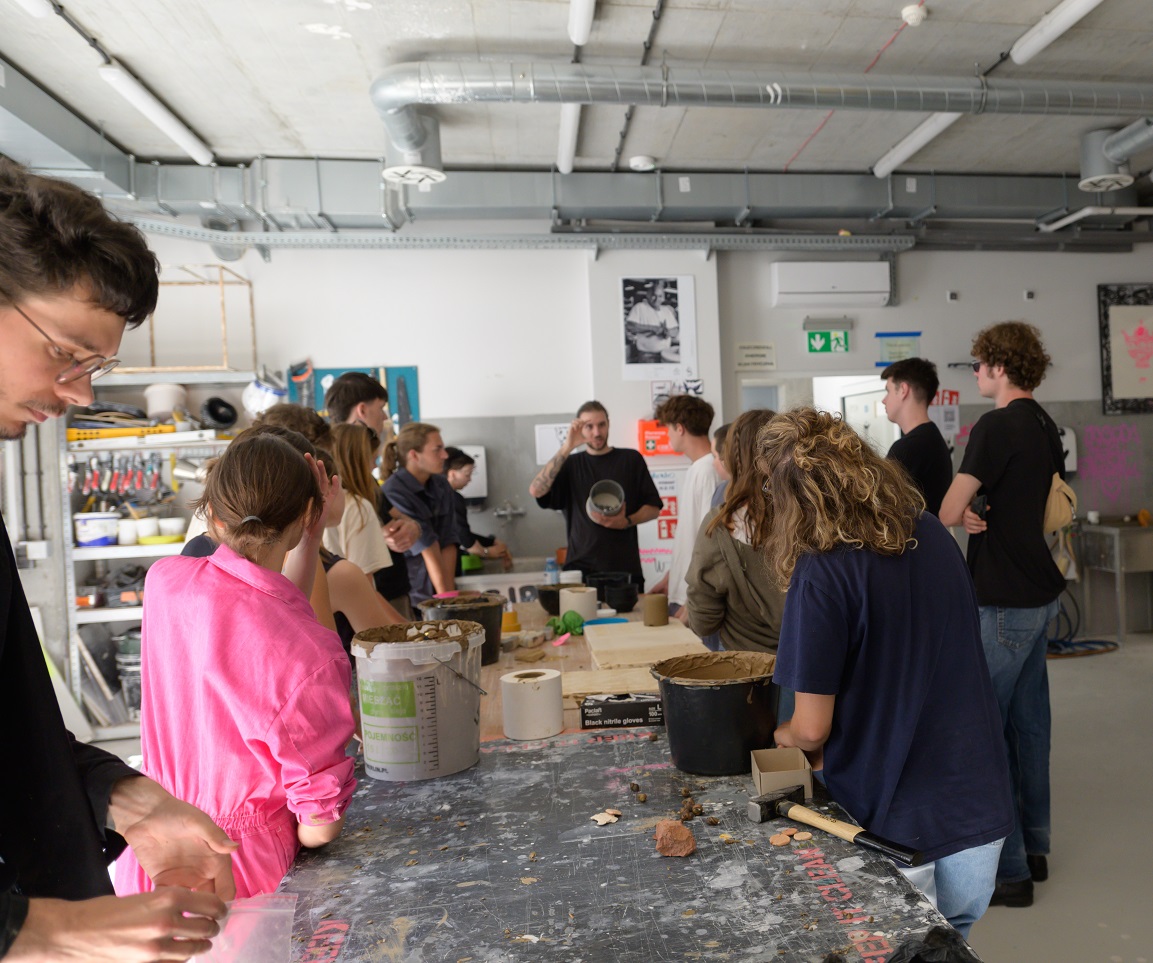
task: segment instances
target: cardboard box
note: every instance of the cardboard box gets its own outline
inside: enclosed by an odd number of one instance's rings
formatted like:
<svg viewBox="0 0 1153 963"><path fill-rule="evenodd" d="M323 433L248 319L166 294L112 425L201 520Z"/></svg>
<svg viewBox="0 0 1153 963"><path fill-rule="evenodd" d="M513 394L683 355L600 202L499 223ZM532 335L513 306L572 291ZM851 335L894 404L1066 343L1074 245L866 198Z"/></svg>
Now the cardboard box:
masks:
<svg viewBox="0 0 1153 963"><path fill-rule="evenodd" d="M805 786L805 800L811 799L813 792L813 778L811 766L803 751L798 748L771 748L751 751L751 768L753 781L759 796L773 791L799 784Z"/></svg>
<svg viewBox="0 0 1153 963"><path fill-rule="evenodd" d="M628 693L585 696L580 706L581 728L594 729L616 727L651 726L664 725L663 708L659 696L651 693L643 694Z"/></svg>

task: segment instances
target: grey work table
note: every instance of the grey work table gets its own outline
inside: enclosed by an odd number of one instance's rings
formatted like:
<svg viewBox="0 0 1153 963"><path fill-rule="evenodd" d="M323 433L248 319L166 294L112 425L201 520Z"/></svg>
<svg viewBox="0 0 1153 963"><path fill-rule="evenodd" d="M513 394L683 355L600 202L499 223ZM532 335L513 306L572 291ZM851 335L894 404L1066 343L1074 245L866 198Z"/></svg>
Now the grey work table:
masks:
<svg viewBox="0 0 1153 963"><path fill-rule="evenodd" d="M1079 562L1086 574L1084 592L1085 630L1092 631L1092 588L1087 572L1095 570L1112 573L1114 580L1118 643L1124 645L1128 607L1126 577L1130 573L1153 573L1153 526L1144 527L1135 522L1125 522L1121 519L1104 519L1098 524L1081 523L1079 528L1081 541ZM1153 603L1149 614L1153 621Z"/></svg>
<svg viewBox="0 0 1153 963"><path fill-rule="evenodd" d="M638 963L658 960L819 961L836 950L849 959L880 963L945 921L884 857L814 830L814 839L774 848L768 840L775 827L799 824L751 822L746 803L755 793L750 776L703 778L672 769L662 728L570 733L537 743L482 743L480 764L462 774L403 784L361 779L342 836L327 848L303 854L280 889L298 896L291 958L296 961L471 961L541 961ZM682 789L688 789L705 813L688 823L697 840L697 853L680 859L657 854L652 834L659 819L674 818L682 803ZM590 817L609 807L623 811L618 823L598 826ZM638 783L649 798L638 803L631 782Z"/></svg>

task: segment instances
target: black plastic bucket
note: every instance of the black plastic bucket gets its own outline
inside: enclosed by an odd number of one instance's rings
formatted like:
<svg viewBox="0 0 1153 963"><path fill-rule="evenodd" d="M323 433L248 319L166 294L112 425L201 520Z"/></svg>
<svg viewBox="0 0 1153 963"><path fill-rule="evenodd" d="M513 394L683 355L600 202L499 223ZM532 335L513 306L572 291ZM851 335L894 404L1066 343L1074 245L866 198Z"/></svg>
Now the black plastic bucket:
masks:
<svg viewBox="0 0 1153 963"><path fill-rule="evenodd" d="M484 628L485 638L481 652L481 665L496 663L499 659L501 650L502 618L505 600L501 593L462 592L455 596L441 599L431 598L419 603L422 618L429 620L461 620L477 622Z"/></svg>
<svg viewBox="0 0 1153 963"><path fill-rule="evenodd" d="M714 776L743 774L751 771L750 751L772 746L777 714L778 690L772 679L775 655L752 652L708 652L664 660L651 667L651 674L658 680L672 763L677 769L694 774Z"/></svg>

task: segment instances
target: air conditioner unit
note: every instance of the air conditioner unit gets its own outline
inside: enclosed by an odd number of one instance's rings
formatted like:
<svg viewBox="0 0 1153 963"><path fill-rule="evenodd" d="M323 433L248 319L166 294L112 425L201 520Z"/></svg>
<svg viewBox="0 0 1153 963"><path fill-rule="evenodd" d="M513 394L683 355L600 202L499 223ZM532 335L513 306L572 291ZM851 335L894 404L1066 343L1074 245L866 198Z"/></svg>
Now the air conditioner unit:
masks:
<svg viewBox="0 0 1153 963"><path fill-rule="evenodd" d="M804 262L778 261L771 264L771 305L785 307L845 307L886 306L890 299L890 265L886 262Z"/></svg>

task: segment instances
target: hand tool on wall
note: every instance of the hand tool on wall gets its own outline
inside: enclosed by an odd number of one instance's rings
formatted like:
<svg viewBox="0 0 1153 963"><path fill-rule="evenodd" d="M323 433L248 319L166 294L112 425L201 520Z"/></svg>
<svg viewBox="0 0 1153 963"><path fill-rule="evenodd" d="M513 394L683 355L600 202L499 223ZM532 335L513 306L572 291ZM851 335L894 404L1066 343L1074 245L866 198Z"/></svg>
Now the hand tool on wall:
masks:
<svg viewBox="0 0 1153 963"><path fill-rule="evenodd" d="M877 836L858 826L826 816L802 805L804 798L804 786L796 785L783 788L754 798L748 802L749 817L755 822L763 822L778 817L784 817L822 830L840 838L877 852L910 866L919 866L923 861L923 854L915 849Z"/></svg>

